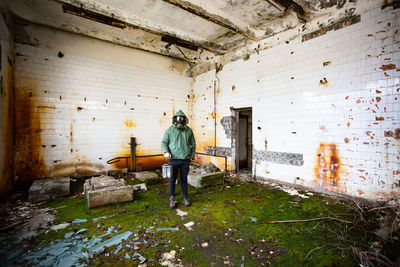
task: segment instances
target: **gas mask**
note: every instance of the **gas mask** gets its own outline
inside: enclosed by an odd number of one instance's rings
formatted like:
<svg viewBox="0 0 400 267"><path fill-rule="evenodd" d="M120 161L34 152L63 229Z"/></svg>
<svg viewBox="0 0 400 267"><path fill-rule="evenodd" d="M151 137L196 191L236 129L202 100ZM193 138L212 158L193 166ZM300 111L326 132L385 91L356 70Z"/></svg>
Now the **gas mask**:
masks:
<svg viewBox="0 0 400 267"><path fill-rule="evenodd" d="M176 128L180 130L185 128L187 123L188 123L188 119L186 117L182 116L174 116L173 119L173 124L174 124Z"/></svg>

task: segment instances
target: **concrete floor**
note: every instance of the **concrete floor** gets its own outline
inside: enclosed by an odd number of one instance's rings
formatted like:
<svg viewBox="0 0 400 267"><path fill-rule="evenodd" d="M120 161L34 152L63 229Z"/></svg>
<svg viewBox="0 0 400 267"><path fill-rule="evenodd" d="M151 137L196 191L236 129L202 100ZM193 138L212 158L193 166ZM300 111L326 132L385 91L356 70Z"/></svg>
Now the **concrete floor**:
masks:
<svg viewBox="0 0 400 267"><path fill-rule="evenodd" d="M189 208L182 205L179 186L177 186L177 209L169 209L167 200L168 186L165 180L163 184L148 185L148 192L136 192L134 202L124 203L88 209L83 196L79 193L64 199L37 205L30 205L22 201L10 200L3 203L2 219L18 216L22 216L31 210L25 217L36 218L34 214L42 216L42 223L31 228L27 227L28 218L21 223L0 232L1 252L1 265L23 265L56 266L60 264L77 265L112 265L119 264L135 266L157 266L161 265L176 266L258 266L262 265L285 266L353 266L370 263L379 265L385 263L395 262L399 252L398 232L385 233L382 218L388 218L386 211L380 208L370 211L371 207L348 200L325 196L310 192L301 192L274 184L264 185L254 183L226 180L224 185L197 189L189 187L189 196L192 204ZM317 219L310 222L272 223L278 221ZM15 197L23 200L23 193ZM190 229L184 225L188 223L193 224ZM55 217L49 219L44 214ZM138 183L129 179L129 183Z"/></svg>

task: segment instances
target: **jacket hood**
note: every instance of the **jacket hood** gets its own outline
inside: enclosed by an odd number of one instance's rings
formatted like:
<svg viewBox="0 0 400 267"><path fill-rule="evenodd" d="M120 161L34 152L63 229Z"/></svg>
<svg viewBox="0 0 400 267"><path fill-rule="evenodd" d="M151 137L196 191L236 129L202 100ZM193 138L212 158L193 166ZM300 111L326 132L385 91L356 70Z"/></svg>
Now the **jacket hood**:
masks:
<svg viewBox="0 0 400 267"><path fill-rule="evenodd" d="M179 116L186 117L186 116L182 110L178 110L175 114L174 117L177 116Z"/></svg>

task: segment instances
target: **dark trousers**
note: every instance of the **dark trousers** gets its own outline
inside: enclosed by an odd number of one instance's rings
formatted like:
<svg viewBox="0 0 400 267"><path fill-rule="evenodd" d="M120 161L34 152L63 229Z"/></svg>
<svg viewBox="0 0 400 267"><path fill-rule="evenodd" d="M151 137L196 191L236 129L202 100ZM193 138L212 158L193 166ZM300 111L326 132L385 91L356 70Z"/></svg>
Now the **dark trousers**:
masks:
<svg viewBox="0 0 400 267"><path fill-rule="evenodd" d="M187 181L187 177L189 170L190 159L183 160L181 159L171 159L170 162L172 165L173 170L172 175L172 176L169 181L169 196L174 196L175 194L175 185L177 177L178 171L179 169L181 180L181 187L183 198L189 199L188 198Z"/></svg>

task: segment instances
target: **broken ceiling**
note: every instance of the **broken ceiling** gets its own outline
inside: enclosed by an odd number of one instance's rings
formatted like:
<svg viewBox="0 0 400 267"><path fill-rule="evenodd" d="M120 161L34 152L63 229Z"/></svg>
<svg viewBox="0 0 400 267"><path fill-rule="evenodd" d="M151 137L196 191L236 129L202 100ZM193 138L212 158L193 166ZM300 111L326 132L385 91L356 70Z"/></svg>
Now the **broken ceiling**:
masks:
<svg viewBox="0 0 400 267"><path fill-rule="evenodd" d="M323 17L327 23L333 23L347 16L353 15L357 2L353 0L328 0L324 1L308 0L217 0L213 1L199 0L137 0L133 1L123 0L99 0L95 1L85 0L17 0L13 1L5 1L7 6L14 15L16 20L20 19L42 25L83 35L121 45L184 60L193 66L200 63L214 65L225 55L230 54L242 57L266 48L262 41L283 32L294 29L303 29L295 31L297 35L314 31L316 27L306 27L310 22Z"/></svg>

